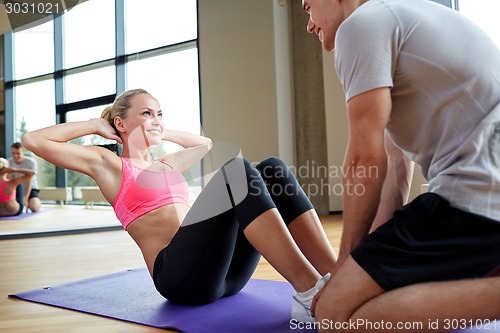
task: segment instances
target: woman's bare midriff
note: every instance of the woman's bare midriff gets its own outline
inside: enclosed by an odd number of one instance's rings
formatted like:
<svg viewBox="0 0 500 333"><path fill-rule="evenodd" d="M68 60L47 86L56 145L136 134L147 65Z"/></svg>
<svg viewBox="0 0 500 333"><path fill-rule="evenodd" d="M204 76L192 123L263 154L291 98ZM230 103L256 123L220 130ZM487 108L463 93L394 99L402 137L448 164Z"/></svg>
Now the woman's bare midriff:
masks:
<svg viewBox="0 0 500 333"><path fill-rule="evenodd" d="M153 273L154 263L158 253L169 244L174 236L177 232L184 218L189 210L188 206L181 204L171 204L152 211L138 218L128 226L127 231L132 238L140 248L149 271L152 276Z"/></svg>

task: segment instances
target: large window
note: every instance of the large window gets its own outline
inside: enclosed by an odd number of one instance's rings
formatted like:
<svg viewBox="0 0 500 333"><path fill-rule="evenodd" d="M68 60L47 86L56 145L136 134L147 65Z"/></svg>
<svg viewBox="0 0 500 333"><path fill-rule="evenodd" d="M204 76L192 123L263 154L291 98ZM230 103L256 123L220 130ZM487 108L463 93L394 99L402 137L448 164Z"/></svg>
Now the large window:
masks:
<svg viewBox="0 0 500 333"><path fill-rule="evenodd" d="M19 85L15 87L16 104L15 103L16 111L14 117L16 125L15 141L20 141L22 134L27 131L49 126L55 124L56 115L55 110L54 83L53 78L32 83ZM31 156L37 160L39 169L37 178L40 187L48 187L55 186L55 167L40 158L29 153L26 155ZM10 155L10 149L7 149L7 154Z"/></svg>
<svg viewBox="0 0 500 333"><path fill-rule="evenodd" d="M192 0L184 0L180 1L170 0L125 0L126 14L125 18L127 35L126 36L126 49L127 53L132 53L178 43L197 38L197 22L196 1Z"/></svg>
<svg viewBox="0 0 500 333"><path fill-rule="evenodd" d="M20 140L22 134L26 131L37 129L55 124L55 108L54 85L54 81L52 79L26 84L15 86L16 106L15 118L17 131L16 136L16 141Z"/></svg>
<svg viewBox="0 0 500 333"><path fill-rule="evenodd" d="M63 16L64 20L64 68L70 68L116 57L115 56L115 5L114 0L89 0L76 6Z"/></svg>
<svg viewBox="0 0 500 333"><path fill-rule="evenodd" d="M54 51L53 22L50 21L41 25L14 34L14 78L18 80L54 72Z"/></svg>
<svg viewBox="0 0 500 333"><path fill-rule="evenodd" d="M116 90L116 80L115 65L111 66L95 69L90 69L86 71L76 73L65 76L65 103L71 103L89 99L100 96L114 94Z"/></svg>
<svg viewBox="0 0 500 333"><path fill-rule="evenodd" d="M127 85L132 88L144 88L158 100L163 111L163 119L167 128L182 130L197 133L200 131L199 104L199 95L194 93L198 88L198 77L197 54L196 49L190 49L179 52L170 53L159 56L129 62L128 67L128 76Z"/></svg>
<svg viewBox="0 0 500 333"><path fill-rule="evenodd" d="M81 189L89 186L93 187L97 186L96 182L90 177L68 169L67 176L67 185L73 189L72 194L74 200L77 201L82 199ZM101 115L103 108L102 106L98 106L72 111L67 113L66 118L67 122L80 121L84 121L90 118L97 118ZM115 142L105 139L97 135L89 135L73 140L71 143L83 145L113 145Z"/></svg>
<svg viewBox="0 0 500 333"><path fill-rule="evenodd" d="M200 133L200 113L197 40L197 0L87 0L77 5L58 19L11 34L5 46L7 52L12 52L12 61L5 66L12 66L12 75L6 79L6 85L13 110L5 110L13 113L13 123L5 126L14 126L14 137L6 140L6 145L11 141L18 141L24 132L66 121L87 120L100 115L105 106L109 105L117 95L128 89L142 87L158 99L164 111L168 128ZM39 158L39 182L41 186L95 186L94 181L79 173L59 170ZM96 135L75 140L74 143L85 145L111 144ZM176 148L165 145L154 153L163 153ZM10 155L10 148L5 154Z"/></svg>

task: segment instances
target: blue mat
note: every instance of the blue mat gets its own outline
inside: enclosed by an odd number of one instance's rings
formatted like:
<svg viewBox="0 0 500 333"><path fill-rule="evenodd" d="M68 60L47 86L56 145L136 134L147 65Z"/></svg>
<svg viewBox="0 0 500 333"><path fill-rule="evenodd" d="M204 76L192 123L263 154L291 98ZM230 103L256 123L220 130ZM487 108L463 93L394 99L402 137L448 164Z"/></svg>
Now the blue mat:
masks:
<svg viewBox="0 0 500 333"><path fill-rule="evenodd" d="M170 303L157 293L145 267L122 272L15 294L8 296L35 302L136 323L158 328L173 329L189 333L227 332L232 333L254 333L317 332L313 330L302 330L290 324L290 317L292 294L293 290L290 284L284 282L252 279L241 292L233 296L223 298L211 304L200 306L181 306Z"/></svg>
<svg viewBox="0 0 500 333"><path fill-rule="evenodd" d="M18 215L14 216L0 216L0 220L20 220L29 217L39 214L44 211L40 210L42 211L35 212L31 212L27 213L24 212Z"/></svg>
<svg viewBox="0 0 500 333"><path fill-rule="evenodd" d="M316 330L306 329L290 322L291 303L293 290L290 284L285 282L252 279L242 291L234 296L223 298L211 304L200 306L182 306L173 304L167 301L156 292L149 274L144 267L73 282L10 295L8 296L25 300L59 307L164 329L172 329L188 333L267 333L316 332ZM477 327L454 331L456 333L500 333L500 321L478 322ZM464 323L458 322L449 322L452 327L463 327Z"/></svg>

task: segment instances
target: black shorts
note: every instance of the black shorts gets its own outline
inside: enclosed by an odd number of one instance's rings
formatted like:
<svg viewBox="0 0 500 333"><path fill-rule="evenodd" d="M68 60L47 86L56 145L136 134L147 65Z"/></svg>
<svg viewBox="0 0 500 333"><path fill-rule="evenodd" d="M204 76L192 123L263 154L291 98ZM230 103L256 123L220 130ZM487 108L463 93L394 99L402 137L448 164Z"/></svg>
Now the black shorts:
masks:
<svg viewBox="0 0 500 333"><path fill-rule="evenodd" d="M400 210L396 211L393 218L365 238L352 253L353 259L386 291L412 284L423 282L440 281L482 277L488 274L500 266L500 222L452 207L448 201L434 193L424 193Z"/></svg>
<svg viewBox="0 0 500 333"><path fill-rule="evenodd" d="M38 198L39 198L39 190L37 189L31 189L30 194L28 199L35 198L33 197Z"/></svg>

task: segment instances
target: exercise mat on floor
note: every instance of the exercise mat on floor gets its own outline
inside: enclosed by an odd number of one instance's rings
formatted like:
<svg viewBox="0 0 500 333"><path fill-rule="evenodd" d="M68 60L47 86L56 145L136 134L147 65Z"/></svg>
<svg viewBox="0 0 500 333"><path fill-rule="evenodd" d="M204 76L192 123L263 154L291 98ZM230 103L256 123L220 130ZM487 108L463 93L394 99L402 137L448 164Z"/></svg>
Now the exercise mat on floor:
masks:
<svg viewBox="0 0 500 333"><path fill-rule="evenodd" d="M34 216L44 211L42 210L43 211L35 212L30 212L26 213L24 212L18 215L12 216L0 216L0 220L21 220L25 218Z"/></svg>
<svg viewBox="0 0 500 333"><path fill-rule="evenodd" d="M293 289L287 282L252 279L242 291L233 296L223 298L211 304L199 306L181 306L170 303L157 293L148 272L144 267L121 272L15 294L8 296L25 300L131 322L164 329L173 329L188 333L209 333L214 332L249 333L314 332L290 323L290 315Z"/></svg>
<svg viewBox="0 0 500 333"><path fill-rule="evenodd" d="M216 302L201 306L182 306L173 304L167 301L157 293L147 270L143 267L116 273L10 295L8 296L25 300L106 317L113 318L163 329L173 329L188 333L213 333L217 332L244 333L316 332L316 330L306 329L290 321L290 314L293 289L289 283L276 281L252 279L242 291L234 296L223 298ZM500 333L500 320L498 321L476 321L474 327L453 331L457 333ZM470 322L453 320L448 323L450 328L462 328ZM433 322L426 322L421 324L432 329Z"/></svg>

